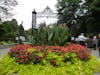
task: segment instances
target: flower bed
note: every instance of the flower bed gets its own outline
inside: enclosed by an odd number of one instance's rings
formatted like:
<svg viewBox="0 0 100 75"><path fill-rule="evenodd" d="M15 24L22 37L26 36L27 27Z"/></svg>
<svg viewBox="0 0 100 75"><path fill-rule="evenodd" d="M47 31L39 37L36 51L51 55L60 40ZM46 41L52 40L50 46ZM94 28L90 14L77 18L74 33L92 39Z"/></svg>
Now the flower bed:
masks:
<svg viewBox="0 0 100 75"><path fill-rule="evenodd" d="M61 59L60 63L61 62L69 61L72 62L71 59L73 59L73 57L74 57L81 60L86 61L87 61L91 58L90 57L88 49L83 46L76 44L71 44L65 47L61 46L35 46L33 47L29 45L23 45L15 46L10 49L9 54L11 57L15 57L17 62L20 63L26 63L24 64L32 62L37 63L44 62L41 60L50 61L51 63L55 63L55 66L57 62L56 62L60 57Z"/></svg>
<svg viewBox="0 0 100 75"><path fill-rule="evenodd" d="M29 45L20 45L12 47L9 51L8 54L3 57L0 61L0 75L9 75L13 74L24 75L92 75L96 72L100 70L99 68L100 66L99 62L94 56L90 54L87 48L78 44L68 44L70 45L63 47L65 46L33 46L33 47Z"/></svg>

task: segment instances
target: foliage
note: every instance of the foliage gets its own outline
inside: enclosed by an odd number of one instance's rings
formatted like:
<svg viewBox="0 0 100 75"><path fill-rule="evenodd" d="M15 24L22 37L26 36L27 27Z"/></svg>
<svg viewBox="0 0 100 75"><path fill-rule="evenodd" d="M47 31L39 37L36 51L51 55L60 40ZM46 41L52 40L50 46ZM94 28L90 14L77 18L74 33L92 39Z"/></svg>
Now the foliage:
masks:
<svg viewBox="0 0 100 75"><path fill-rule="evenodd" d="M81 14L79 13L83 11L81 9L80 11L81 5L79 4L83 1L81 0L57 0L57 5L56 5L59 17L59 20L57 20L61 23L64 22L68 23L68 24L71 28L71 23L73 19L74 19L78 16L81 16L78 14Z"/></svg>
<svg viewBox="0 0 100 75"><path fill-rule="evenodd" d="M13 8L14 7L18 4L16 0L0 0L0 19L8 18L12 16L13 14L12 15L11 11Z"/></svg>
<svg viewBox="0 0 100 75"><path fill-rule="evenodd" d="M5 45L15 43L11 41L5 42L7 41L1 41L0 44L1 44Z"/></svg>
<svg viewBox="0 0 100 75"><path fill-rule="evenodd" d="M33 47L31 46L26 44L26 46L24 43L23 45L13 46L8 53L11 57L16 57L16 54L18 54L23 51L29 49Z"/></svg>
<svg viewBox="0 0 100 75"><path fill-rule="evenodd" d="M75 24L75 28L74 31L75 29L75 34L77 35L81 33L81 32L88 33L92 33L90 32L96 33L100 33L100 25L99 27L100 23L99 21L100 19L100 13L99 15L100 11L100 6L99 8L100 4L100 1L98 0L57 0L57 7L56 5L59 17L59 20L58 20L60 23L64 21L65 22L67 22L69 27L71 28L71 25L72 19L76 19L77 20L77 24Z"/></svg>
<svg viewBox="0 0 100 75"><path fill-rule="evenodd" d="M91 32L95 33L95 34L100 32L99 28L100 29L99 23L100 24L99 20L100 20L99 16L100 18L100 14L98 13L100 13L100 9L99 4L100 6L100 1L98 0L85 0L84 4L82 5L84 5L84 9L87 10L85 14L79 17L78 22L79 24L80 22L80 27L78 32L80 32L91 33ZM85 30L85 31L84 32L84 30Z"/></svg>
<svg viewBox="0 0 100 75"><path fill-rule="evenodd" d="M99 20L100 22L100 16L99 12L100 14L100 9L99 4L100 6L100 1L98 0L93 0L93 3L91 5L90 11L91 10L90 12L92 12L92 17L94 18L93 21L94 22L93 25L94 26L93 29L95 26L95 30L93 31L97 32L100 32L99 28L100 30L100 25L99 27L100 23ZM96 23L96 24L95 25L95 23Z"/></svg>
<svg viewBox="0 0 100 75"><path fill-rule="evenodd" d="M87 50L86 51L85 50L85 47L84 47L80 45L75 44L71 44L67 47L55 46L35 46L33 47L29 45L21 45L15 46L10 49L9 53L4 56L3 57L0 61L0 75L11 75L15 74L20 75L48 75L46 74L51 75L92 75L96 72L100 72L100 64L98 60L97 60L95 56L89 54ZM84 51L85 51L86 56L84 54L82 57L81 51ZM82 58L85 56L85 58L88 58L88 60ZM82 52L83 54L85 53L83 52ZM77 54L78 53L80 54Z"/></svg>
<svg viewBox="0 0 100 75"><path fill-rule="evenodd" d="M27 30L26 31L25 29L24 34L26 38L27 39L29 38L27 36L31 35L31 31Z"/></svg>
<svg viewBox="0 0 100 75"><path fill-rule="evenodd" d="M3 36L4 31L3 26L1 23L0 26L0 41L4 38L2 37L1 36Z"/></svg>
<svg viewBox="0 0 100 75"><path fill-rule="evenodd" d="M29 35L28 34L27 41L28 41L30 45L34 45L36 43L33 36Z"/></svg>
<svg viewBox="0 0 100 75"><path fill-rule="evenodd" d="M34 46L32 47L36 49L36 51L39 51L48 50L46 49L51 50L55 52L64 53L66 54L68 52L72 52L76 53L79 58L85 60L89 59L89 53L87 48L78 44L70 44L67 46L62 47L64 46Z"/></svg>
<svg viewBox="0 0 100 75"><path fill-rule="evenodd" d="M16 63L15 58L11 58L7 55L5 55L0 61L0 75L11 75L15 74L20 75L92 75L96 72L100 71L100 64L98 60L97 60L95 56L91 55L91 59L87 62L82 61L78 60L73 64L69 63L71 62L63 63L62 62L62 66L57 67L53 67L49 64L45 65L35 64L31 63L26 65L24 64L20 64Z"/></svg>
<svg viewBox="0 0 100 75"><path fill-rule="evenodd" d="M0 44L4 44L2 45L9 44L7 42L3 41L1 41Z"/></svg>
<svg viewBox="0 0 100 75"><path fill-rule="evenodd" d="M0 35L0 41L8 41L6 42L11 41L15 42L15 39L18 35L19 30L18 25L16 19L12 19L11 21L6 21L1 24L2 26L2 30L3 32L1 37Z"/></svg>
<svg viewBox="0 0 100 75"><path fill-rule="evenodd" d="M40 63L44 64L49 63L50 63L54 66L56 66L60 65L60 63L64 61L64 62L68 61L67 62L69 61L73 63L75 62L75 60L79 59L83 61L87 61L91 58L90 57L88 49L83 46L75 44L71 44L66 47L54 46L43 46L45 47L41 46L34 46L32 49L32 46L28 45L21 45L15 46L11 48L8 54L12 57L15 57L17 62L19 63L26 64L32 62L35 64Z"/></svg>
<svg viewBox="0 0 100 75"><path fill-rule="evenodd" d="M33 36L30 36L29 41L30 41L32 45L66 45L67 43L67 39L69 35L69 29L66 27L64 27L60 25L58 26L54 25L53 27L52 25L52 28L48 26L46 27L47 26L39 28L38 30L34 30L34 32Z"/></svg>
<svg viewBox="0 0 100 75"><path fill-rule="evenodd" d="M66 22L68 26L70 29L70 36L73 36L74 37L78 35L78 32L79 34L82 32L79 32L79 29L82 30L85 30L81 28L81 29L80 28L81 24L80 26L79 21L80 23L79 18L85 14L85 11L87 11L84 7L84 0L57 0L57 5L56 6L58 13L58 20L59 18L58 23L61 23Z"/></svg>

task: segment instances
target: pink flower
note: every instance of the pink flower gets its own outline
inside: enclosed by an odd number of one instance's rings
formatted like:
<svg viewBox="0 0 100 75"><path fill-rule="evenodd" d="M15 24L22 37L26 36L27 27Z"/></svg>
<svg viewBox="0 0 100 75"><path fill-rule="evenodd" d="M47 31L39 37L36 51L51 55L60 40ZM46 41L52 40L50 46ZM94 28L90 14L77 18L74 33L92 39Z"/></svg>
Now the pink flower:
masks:
<svg viewBox="0 0 100 75"><path fill-rule="evenodd" d="M57 64L55 60L53 59L51 59L51 62L53 66L57 66Z"/></svg>
<svg viewBox="0 0 100 75"><path fill-rule="evenodd" d="M20 63L24 63L24 59L22 59L21 58Z"/></svg>
<svg viewBox="0 0 100 75"><path fill-rule="evenodd" d="M21 55L20 58L23 59L24 57L24 55Z"/></svg>
<svg viewBox="0 0 100 75"><path fill-rule="evenodd" d="M37 56L36 59L40 62L41 61L41 57L39 56Z"/></svg>
<svg viewBox="0 0 100 75"><path fill-rule="evenodd" d="M25 58L26 61L28 61L28 58Z"/></svg>

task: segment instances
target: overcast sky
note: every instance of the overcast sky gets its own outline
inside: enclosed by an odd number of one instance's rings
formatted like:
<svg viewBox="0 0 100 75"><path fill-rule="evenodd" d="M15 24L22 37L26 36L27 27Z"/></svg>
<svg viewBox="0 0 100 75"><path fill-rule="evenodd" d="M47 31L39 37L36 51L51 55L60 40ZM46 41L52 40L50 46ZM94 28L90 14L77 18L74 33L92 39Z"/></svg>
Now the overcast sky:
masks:
<svg viewBox="0 0 100 75"><path fill-rule="evenodd" d="M27 29L31 28L32 18L32 12L34 8L36 11L37 12L42 12L48 5L54 13L55 11L56 13L56 9L55 6L57 2L56 0L18 0L18 4L20 4L16 7L15 8L15 12L16 14L13 18L17 19L19 25L21 22L22 21L23 21L23 25L25 29ZM53 23L58 19L52 18L53 19L49 18L38 18L37 21L38 24L42 22L46 21L47 24L52 23Z"/></svg>

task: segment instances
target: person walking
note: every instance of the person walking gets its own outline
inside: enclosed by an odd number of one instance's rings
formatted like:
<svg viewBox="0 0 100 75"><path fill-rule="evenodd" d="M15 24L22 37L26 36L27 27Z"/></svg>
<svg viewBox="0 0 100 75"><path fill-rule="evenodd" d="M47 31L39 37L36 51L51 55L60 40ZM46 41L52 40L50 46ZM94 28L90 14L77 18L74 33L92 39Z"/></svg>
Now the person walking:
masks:
<svg viewBox="0 0 100 75"><path fill-rule="evenodd" d="M100 56L100 34L98 34L98 45L97 45L99 52L99 58Z"/></svg>
<svg viewBox="0 0 100 75"><path fill-rule="evenodd" d="M94 46L93 41L93 37L91 36L90 35L86 41L87 45L87 47L89 48L90 54L92 51Z"/></svg>
<svg viewBox="0 0 100 75"><path fill-rule="evenodd" d="M84 33L80 33L82 34L78 36L78 40L80 45L86 46L85 43L86 39L87 39L84 35Z"/></svg>
<svg viewBox="0 0 100 75"><path fill-rule="evenodd" d="M97 48L98 40L96 36L94 36L93 39L93 49L96 50Z"/></svg>

